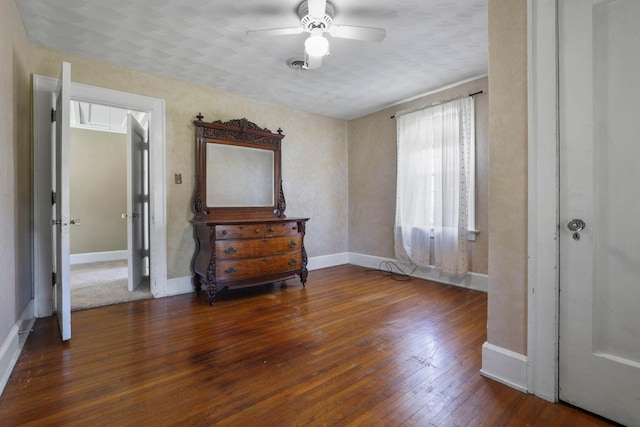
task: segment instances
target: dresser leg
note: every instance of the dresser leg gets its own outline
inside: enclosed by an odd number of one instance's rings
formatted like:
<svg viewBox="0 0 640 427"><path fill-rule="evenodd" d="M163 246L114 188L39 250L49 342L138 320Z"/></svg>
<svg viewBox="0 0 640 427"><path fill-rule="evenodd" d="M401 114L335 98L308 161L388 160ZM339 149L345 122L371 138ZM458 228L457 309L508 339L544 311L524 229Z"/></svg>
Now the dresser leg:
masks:
<svg viewBox="0 0 640 427"><path fill-rule="evenodd" d="M300 279L303 286L304 288L307 280L308 272L309 271L305 268L303 268L300 273Z"/></svg>
<svg viewBox="0 0 640 427"><path fill-rule="evenodd" d="M195 275L193 279L194 284L196 293L199 294L202 288L201 285L201 280L199 275Z"/></svg>
<svg viewBox="0 0 640 427"><path fill-rule="evenodd" d="M209 304L212 305L214 304L216 296L216 284L214 283L210 283L208 284L207 285L207 296Z"/></svg>
<svg viewBox="0 0 640 427"><path fill-rule="evenodd" d="M304 288L306 283L308 274L307 264L308 262L308 258L305 247L303 245L301 250L302 260L300 275L301 282Z"/></svg>

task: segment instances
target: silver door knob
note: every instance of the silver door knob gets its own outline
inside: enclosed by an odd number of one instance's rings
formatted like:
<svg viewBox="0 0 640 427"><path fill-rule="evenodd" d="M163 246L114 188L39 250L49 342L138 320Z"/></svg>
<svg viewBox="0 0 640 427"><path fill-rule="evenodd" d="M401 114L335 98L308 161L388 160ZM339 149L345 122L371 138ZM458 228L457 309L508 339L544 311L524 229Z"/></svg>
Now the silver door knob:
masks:
<svg viewBox="0 0 640 427"><path fill-rule="evenodd" d="M581 231L585 228L586 224L583 220L579 219L573 219L568 222L567 227L570 231L576 232L580 232Z"/></svg>

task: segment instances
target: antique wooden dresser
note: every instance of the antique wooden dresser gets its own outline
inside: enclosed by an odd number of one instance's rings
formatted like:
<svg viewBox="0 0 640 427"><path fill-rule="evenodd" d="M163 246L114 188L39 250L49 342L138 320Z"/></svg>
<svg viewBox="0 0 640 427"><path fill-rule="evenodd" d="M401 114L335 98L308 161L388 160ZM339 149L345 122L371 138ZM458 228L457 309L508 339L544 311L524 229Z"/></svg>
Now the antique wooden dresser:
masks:
<svg viewBox="0 0 640 427"><path fill-rule="evenodd" d="M194 214L193 222L197 244L193 265L195 291L206 290L209 303L214 304L217 291L282 281L298 275L304 287L307 277L307 256L304 245L305 227L309 218L287 218L284 213L286 205L282 188L280 156L282 132L273 133L245 119L234 120L227 122L204 122L200 114L194 122L196 133L196 183L193 204Z"/></svg>

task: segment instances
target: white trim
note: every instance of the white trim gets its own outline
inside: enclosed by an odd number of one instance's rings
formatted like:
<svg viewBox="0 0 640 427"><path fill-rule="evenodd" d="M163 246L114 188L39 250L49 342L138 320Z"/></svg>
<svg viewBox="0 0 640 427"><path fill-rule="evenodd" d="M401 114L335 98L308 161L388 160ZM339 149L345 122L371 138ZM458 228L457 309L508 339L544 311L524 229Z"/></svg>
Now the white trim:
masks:
<svg viewBox="0 0 640 427"><path fill-rule="evenodd" d="M1 396L8 381L21 352L28 335L32 328L35 321L34 312L34 300L31 300L21 315L20 318L12 328L4 341L0 347L0 396Z"/></svg>
<svg viewBox="0 0 640 427"><path fill-rule="evenodd" d="M417 269L410 275L414 277L437 282L465 288L472 289L484 292L488 292L488 276L481 274L470 272L465 277L461 278L450 277L442 274L434 268L427 269ZM398 261L394 259L384 258L375 256L353 253L349 253L349 263L360 266L371 268L379 268L382 263L392 262L401 267L402 271L409 273L414 268L409 265Z"/></svg>
<svg viewBox="0 0 640 427"><path fill-rule="evenodd" d="M120 251L116 251L94 252L90 253L70 254L70 265L107 261L127 260L128 250L118 250Z"/></svg>
<svg viewBox="0 0 640 427"><path fill-rule="evenodd" d="M351 264L363 267L374 268L378 268L382 262L393 262L399 265L408 272L412 269L408 265L400 263L396 260L368 255L344 252L329 255L310 258L308 262L308 270L310 271L347 264ZM488 286L488 276L475 273L469 273L466 277L461 279L451 278L438 274L434 268L429 271L420 270L415 272L410 276L414 277L485 292L487 292ZM176 295L194 292L194 288L191 275L167 280L167 292L166 296Z"/></svg>
<svg viewBox="0 0 640 427"><path fill-rule="evenodd" d="M529 113L528 158L528 328L527 391L550 401L558 401L558 350L559 266L558 230L559 190L558 165L558 132L557 115L558 111L557 0L528 0L528 109Z"/></svg>
<svg viewBox="0 0 640 427"><path fill-rule="evenodd" d="M309 259L307 267L309 271L346 264L349 262L349 253L339 253L325 256L314 257ZM172 296L194 292L193 276L183 276L183 277L168 279L166 296Z"/></svg>
<svg viewBox="0 0 640 427"><path fill-rule="evenodd" d="M308 270L311 271L345 264L349 263L349 253L344 252L328 255L309 258L307 266Z"/></svg>
<svg viewBox="0 0 640 427"><path fill-rule="evenodd" d="M193 284L193 276L185 276L177 278L167 279L166 292L166 296L172 296L184 294L194 292L195 288Z"/></svg>
<svg viewBox="0 0 640 427"><path fill-rule="evenodd" d="M151 291L155 298L165 296L167 291L166 198L166 171L165 102L161 99L86 85L72 82L71 95L72 99L98 103L150 113L149 122L149 139L152 143L149 153L150 177L150 234L152 241L150 248ZM49 147L50 133L50 101L47 95L56 90L58 80L43 76L33 75L34 155L34 257L33 261L35 313L37 317L45 317L53 313L51 278L52 265L50 213L51 173L51 151Z"/></svg>
<svg viewBox="0 0 640 427"><path fill-rule="evenodd" d="M527 392L527 357L523 355L486 342L482 345L482 367L480 374L521 391Z"/></svg>
<svg viewBox="0 0 640 427"><path fill-rule="evenodd" d="M166 164L165 160L166 152L165 129L165 100L77 83L72 83L71 99L89 102L96 102L115 107L140 111L149 113L149 135L150 147L149 151L150 221L149 235L151 240L150 249L150 275L151 279L150 288L154 297L162 297L166 295L167 288L166 219Z"/></svg>
<svg viewBox="0 0 640 427"><path fill-rule="evenodd" d="M51 115L51 94L57 91L57 79L37 75L33 75L33 179L34 193L33 198L34 208L33 253L34 307L35 317L46 317L53 314L53 288L51 284L53 268L53 252L52 248L53 236L51 224L52 214L50 201L52 189L52 167L51 136L52 128L50 119Z"/></svg>

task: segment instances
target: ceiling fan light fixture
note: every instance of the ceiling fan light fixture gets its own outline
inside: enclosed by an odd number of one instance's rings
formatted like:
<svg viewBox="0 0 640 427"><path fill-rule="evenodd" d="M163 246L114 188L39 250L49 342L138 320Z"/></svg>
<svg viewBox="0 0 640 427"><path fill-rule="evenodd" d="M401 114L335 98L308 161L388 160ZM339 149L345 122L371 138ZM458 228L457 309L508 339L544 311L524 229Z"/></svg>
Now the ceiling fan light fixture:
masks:
<svg viewBox="0 0 640 427"><path fill-rule="evenodd" d="M305 49L306 53L310 56L324 56L328 53L329 49L329 42L326 38L321 35L311 35L306 39L305 44Z"/></svg>
<svg viewBox="0 0 640 427"><path fill-rule="evenodd" d="M247 35L261 36L265 35L274 36L294 34L299 34L306 32L311 35L305 39L304 60L295 65L289 64L290 68L301 69L315 69L321 66L324 57L329 55L329 40L323 36L327 33L334 38L339 38L372 42L381 42L386 36L386 29L380 28L346 25L334 25L333 21L335 9L332 3L327 0L302 0L298 7L298 16L300 20L300 25L296 27L266 29L262 30L247 30Z"/></svg>

